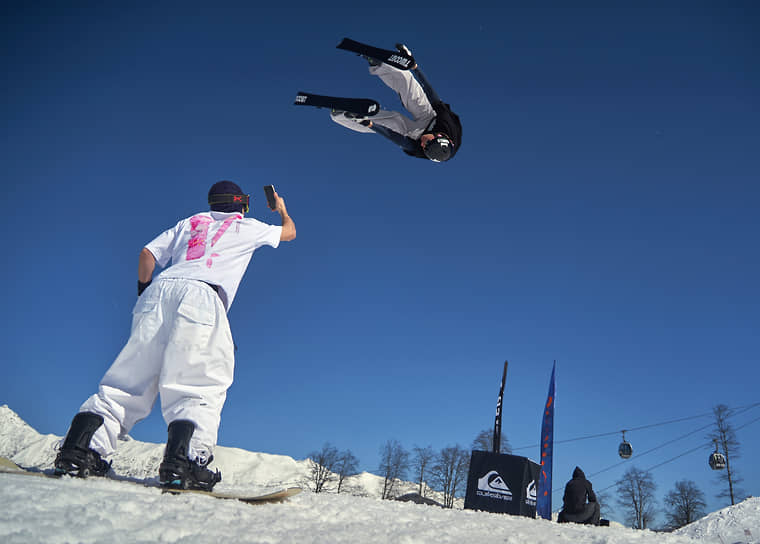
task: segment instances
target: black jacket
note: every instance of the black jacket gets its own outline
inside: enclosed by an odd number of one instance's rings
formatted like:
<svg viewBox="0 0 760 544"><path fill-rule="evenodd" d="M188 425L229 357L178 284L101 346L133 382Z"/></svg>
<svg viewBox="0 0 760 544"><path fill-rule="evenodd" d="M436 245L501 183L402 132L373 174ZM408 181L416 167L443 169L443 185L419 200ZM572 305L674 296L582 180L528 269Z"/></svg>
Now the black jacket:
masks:
<svg viewBox="0 0 760 544"><path fill-rule="evenodd" d="M443 102L432 87L422 72L418 68L413 71L420 83L432 107L436 113L436 117L431 127L424 133L445 133L453 141L452 150L449 160L455 155L461 145L462 137L462 127L458 115L453 112L449 104ZM385 127L373 124L373 130L389 139L401 147L406 154L420 158L427 159L419 141L397 133Z"/></svg>
<svg viewBox="0 0 760 544"><path fill-rule="evenodd" d="M573 473L573 477L566 485L563 500L563 510L570 514L580 513L584 511L587 497L589 502L596 502L596 496L592 488L592 484L587 480L583 471L577 466Z"/></svg>

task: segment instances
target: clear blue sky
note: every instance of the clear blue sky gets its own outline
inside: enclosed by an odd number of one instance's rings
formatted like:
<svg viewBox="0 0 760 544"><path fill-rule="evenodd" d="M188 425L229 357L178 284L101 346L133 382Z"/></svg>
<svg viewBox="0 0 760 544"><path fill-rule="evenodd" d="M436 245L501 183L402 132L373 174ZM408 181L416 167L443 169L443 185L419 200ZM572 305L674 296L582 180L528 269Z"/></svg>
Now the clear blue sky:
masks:
<svg viewBox="0 0 760 544"><path fill-rule="evenodd" d="M428 2L398 5L281 2L262 9L252 3L139 2L132 4L4 2L0 22L3 74L0 161L5 252L0 280L4 310L1 399L42 433L62 434L128 337L139 249L182 217L206 209L205 194L214 180L233 179L253 196L252 217L278 222L263 202L262 185L274 183L299 227L297 241L256 253L229 315L238 351L236 378L223 413L219 444L303 458L326 441L355 453L365 471L377 469L379 448L387 439L439 448L458 443L468 447L478 431L491 427L503 360L510 360L503 428L513 447L537 444L552 361L558 359L556 440L640 426L709 412L718 403L739 407L757 402L759 330L760 140L759 6L753 2L544 2L531 3ZM344 35L383 47L406 42L441 97L462 117L463 148L450 164L435 164L407 157L383 137L350 132L331 122L326 111L291 105L297 91L377 98L386 108L399 109L398 99L354 55L334 48ZM617 436L556 446L555 487L561 486L578 463L590 474L617 462ZM653 471L661 496L682 478L694 480L718 508L706 448ZM736 462L748 494L760 495L760 471L752 460L760 422L738 431L744 456ZM628 434L639 453L710 422L705 418ZM700 444L705 431L631 463L645 470ZM136 439L163 442L166 428L158 411L131 433ZM630 464L594 477L598 490L613 484ZM736 419L738 426L759 416L757 408ZM517 452L536 460L538 447Z"/></svg>

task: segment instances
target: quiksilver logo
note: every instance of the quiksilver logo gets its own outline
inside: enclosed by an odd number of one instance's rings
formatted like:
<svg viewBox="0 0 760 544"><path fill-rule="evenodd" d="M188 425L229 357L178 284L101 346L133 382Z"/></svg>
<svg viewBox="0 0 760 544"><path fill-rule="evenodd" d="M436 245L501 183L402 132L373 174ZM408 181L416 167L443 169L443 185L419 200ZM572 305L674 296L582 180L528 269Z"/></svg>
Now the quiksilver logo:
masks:
<svg viewBox="0 0 760 544"><path fill-rule="evenodd" d="M405 68L409 66L411 62L411 60L405 57L397 55L396 56L395 54L388 57L388 62L394 63L399 65L405 67Z"/></svg>
<svg viewBox="0 0 760 544"><path fill-rule="evenodd" d="M477 495L485 497L495 498L508 501L512 501L512 493L507 484L499 474L497 471L490 471L478 480L478 484Z"/></svg>
<svg viewBox="0 0 760 544"><path fill-rule="evenodd" d="M370 113L376 112L378 108L379 107L375 104L373 104L369 106L368 111Z"/></svg>
<svg viewBox="0 0 760 544"><path fill-rule="evenodd" d="M537 490L536 481L532 480L528 485L526 491L526 496L525 503L533 507L536 503L537 497Z"/></svg>

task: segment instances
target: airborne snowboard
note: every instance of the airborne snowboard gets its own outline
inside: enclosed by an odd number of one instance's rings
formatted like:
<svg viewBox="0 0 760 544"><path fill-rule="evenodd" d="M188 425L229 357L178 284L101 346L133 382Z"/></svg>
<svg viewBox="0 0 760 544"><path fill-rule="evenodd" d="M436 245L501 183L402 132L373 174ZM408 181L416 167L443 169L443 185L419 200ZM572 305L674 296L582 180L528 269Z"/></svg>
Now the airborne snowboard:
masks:
<svg viewBox="0 0 760 544"><path fill-rule="evenodd" d="M321 108L328 108L338 111L346 111L363 117L377 114L380 109L379 103L375 100L363 98L349 98L321 95L299 91L294 102L295 105L306 105Z"/></svg>
<svg viewBox="0 0 760 544"><path fill-rule="evenodd" d="M233 493L228 493L198 490L188 490L164 488L160 488L165 493L173 494L188 493L194 493L209 496L220 499L235 500L251 504L258 504L280 502L301 492L301 488L295 487L290 487L273 492L260 495L245 495ZM64 477L49 473L28 470L18 466L12 461L4 457L0 457L0 473L51 478L56 479L60 479ZM118 480L114 479L113 481L135 485L142 485L145 487L160 487L155 484L135 482L127 480Z"/></svg>
<svg viewBox="0 0 760 544"><path fill-rule="evenodd" d="M379 48L358 42L345 37L337 47L337 48L353 52L385 63L403 70L407 70L416 64L413 57L395 50L390 50Z"/></svg>

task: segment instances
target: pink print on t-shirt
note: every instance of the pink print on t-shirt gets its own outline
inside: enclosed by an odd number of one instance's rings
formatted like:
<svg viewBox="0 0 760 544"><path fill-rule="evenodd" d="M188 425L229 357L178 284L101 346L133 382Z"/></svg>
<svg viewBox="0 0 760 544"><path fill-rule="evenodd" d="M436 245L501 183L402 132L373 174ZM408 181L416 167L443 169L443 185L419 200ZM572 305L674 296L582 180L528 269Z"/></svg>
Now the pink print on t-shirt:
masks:
<svg viewBox="0 0 760 544"><path fill-rule="evenodd" d="M191 237L188 243L188 248L186 258L188 260L193 260L201 258L205 254L206 248L206 240L207 238L209 225L212 221L210 218L200 215L191 218Z"/></svg>
<svg viewBox="0 0 760 544"><path fill-rule="evenodd" d="M188 243L188 248L186 260L193 260L198 259L205 255L206 251L206 242L208 234L209 226L213 219L200 215L191 218L191 237ZM226 219L220 227L210 243L212 248L234 221L244 218L240 215L236 215ZM217 253L213 253L206 261L206 266L210 269L213 263L212 258L221 256Z"/></svg>

